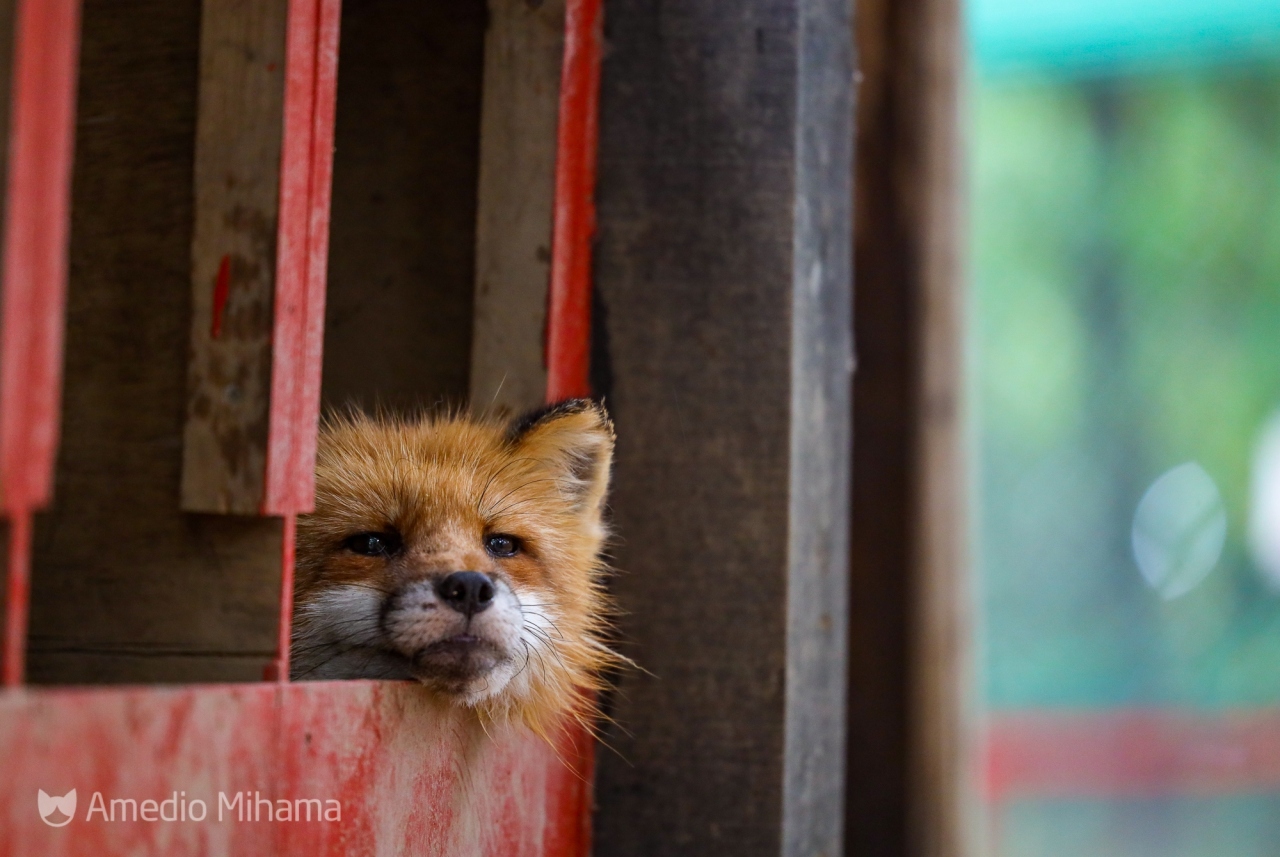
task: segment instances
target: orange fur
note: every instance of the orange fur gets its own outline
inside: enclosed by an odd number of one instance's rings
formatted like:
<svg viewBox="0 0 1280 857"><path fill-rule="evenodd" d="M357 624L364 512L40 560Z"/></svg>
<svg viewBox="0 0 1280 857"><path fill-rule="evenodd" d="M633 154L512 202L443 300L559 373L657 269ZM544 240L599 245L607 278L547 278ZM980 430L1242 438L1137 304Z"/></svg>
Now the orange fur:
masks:
<svg viewBox="0 0 1280 857"><path fill-rule="evenodd" d="M588 691L600 689L601 673L621 660L605 643L610 606L602 584L606 568L600 556L608 534L602 516L613 451L613 427L601 405L576 399L511 425L453 415L411 419L384 419L355 414L328 420L318 443L316 511L299 519L294 644L294 677L412 677L486 720L518 719L545 736L566 711L585 721ZM483 572L499 590L496 609L465 616L433 596L445 576L457 571ZM431 647L476 637L498 666L482 669L488 660L464 660L461 676L433 673ZM353 535L388 534L375 544L395 544L398 550L372 556L350 546ZM514 536L521 549L511 557L491 553L492 533ZM403 606L407 592L424 602Z"/></svg>

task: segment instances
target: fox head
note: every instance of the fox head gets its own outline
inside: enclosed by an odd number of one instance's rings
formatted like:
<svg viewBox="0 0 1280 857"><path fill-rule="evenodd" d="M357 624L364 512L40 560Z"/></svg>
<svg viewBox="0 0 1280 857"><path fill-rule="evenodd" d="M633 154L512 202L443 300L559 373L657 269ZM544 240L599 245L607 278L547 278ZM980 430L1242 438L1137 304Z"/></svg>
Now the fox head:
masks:
<svg viewBox="0 0 1280 857"><path fill-rule="evenodd" d="M315 512L299 519L292 677L415 679L443 698L494 717L514 716L541 730L581 700L580 690L597 687L599 672L617 659L603 641L609 608L603 586L602 550L607 536L603 513L614 445L613 427L603 407L587 400L571 400L508 423L449 416L409 420L352 415L329 420L318 442Z"/></svg>

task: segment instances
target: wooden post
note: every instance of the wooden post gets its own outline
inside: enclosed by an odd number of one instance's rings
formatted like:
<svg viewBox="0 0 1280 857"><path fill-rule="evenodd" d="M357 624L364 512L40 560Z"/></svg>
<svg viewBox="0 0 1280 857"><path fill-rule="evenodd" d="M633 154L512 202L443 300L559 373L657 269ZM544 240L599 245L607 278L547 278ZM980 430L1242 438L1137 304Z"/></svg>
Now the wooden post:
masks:
<svg viewBox="0 0 1280 857"><path fill-rule="evenodd" d="M645 671L625 671L611 709L617 723L599 760L596 829L598 852L613 855L836 855L842 850L851 328L852 4L843 0L692 0L678 5L612 0L606 8L606 57L602 90L596 282L600 374L613 380L604 392L619 425L616 479L611 505L618 533L616 593L623 610L620 639Z"/></svg>
<svg viewBox="0 0 1280 857"><path fill-rule="evenodd" d="M14 27L15 43L8 148L0 337L0 494L3 511L10 522L2 670L4 686L16 686L24 679L30 585L32 514L52 500L61 397L67 275L67 254L80 18L79 0L19 0Z"/></svg>
<svg viewBox="0 0 1280 857"><path fill-rule="evenodd" d="M856 327L859 361L854 393L855 404L851 576L851 658L849 711L848 853L956 857L982 853L972 824L976 784L970 713L972 631L968 613L970 595L964 537L964 478L961 395L963 380L959 135L958 94L961 66L959 3L954 0L864 0L858 4L857 33L860 61L855 269L858 288Z"/></svg>

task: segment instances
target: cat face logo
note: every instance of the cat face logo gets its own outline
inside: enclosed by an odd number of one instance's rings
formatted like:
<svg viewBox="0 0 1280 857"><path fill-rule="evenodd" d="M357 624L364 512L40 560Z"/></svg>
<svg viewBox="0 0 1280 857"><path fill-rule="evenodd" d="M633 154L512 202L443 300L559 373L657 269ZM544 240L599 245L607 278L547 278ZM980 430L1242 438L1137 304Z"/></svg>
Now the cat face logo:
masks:
<svg viewBox="0 0 1280 857"><path fill-rule="evenodd" d="M44 790L39 790L38 797L38 807L41 818L48 825L52 827L62 827L68 824L73 818L75 813L77 800L76 790L73 789L61 797L50 796ZM51 820L50 817L56 815L64 818L60 820Z"/></svg>

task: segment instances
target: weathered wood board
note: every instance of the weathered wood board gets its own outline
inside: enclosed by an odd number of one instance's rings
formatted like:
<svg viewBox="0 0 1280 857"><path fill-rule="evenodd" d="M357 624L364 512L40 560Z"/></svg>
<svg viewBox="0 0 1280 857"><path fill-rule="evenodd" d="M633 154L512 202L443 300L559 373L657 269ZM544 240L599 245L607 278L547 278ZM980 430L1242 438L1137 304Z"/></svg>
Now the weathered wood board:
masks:
<svg viewBox="0 0 1280 857"><path fill-rule="evenodd" d="M233 0L202 3L194 178L194 220L191 255L191 346L183 452L182 509L198 512L257 514L262 503L271 373L271 352L284 94L285 40L288 0Z"/></svg>
<svg viewBox="0 0 1280 857"><path fill-rule="evenodd" d="M619 426L613 517L619 534L614 589L623 610L621 635L644 670L624 673L611 711L621 727L605 736L619 753L600 755L596 847L608 855L841 854L846 591L845 562L849 441L852 82L852 3L703 0L673 4L612 0L606 7L606 54L602 92L595 299L605 320L598 334L613 382L604 392Z"/></svg>
<svg viewBox="0 0 1280 857"><path fill-rule="evenodd" d="M267 684L171 689L9 691L0 694L0 758L5 759L5 775L0 781L0 853L7 857L67 857L145 854L202 857L279 854L453 857L586 857L589 851L586 827L590 749L575 733L553 746L532 735L494 727L490 737L476 726L463 726L456 709L436 707L421 687L404 683L341 682L286 685ZM38 792L61 796L76 790L76 814L60 829L44 824L38 811ZM123 822L131 801L156 800L153 821ZM303 820L279 820L281 799Z"/></svg>

